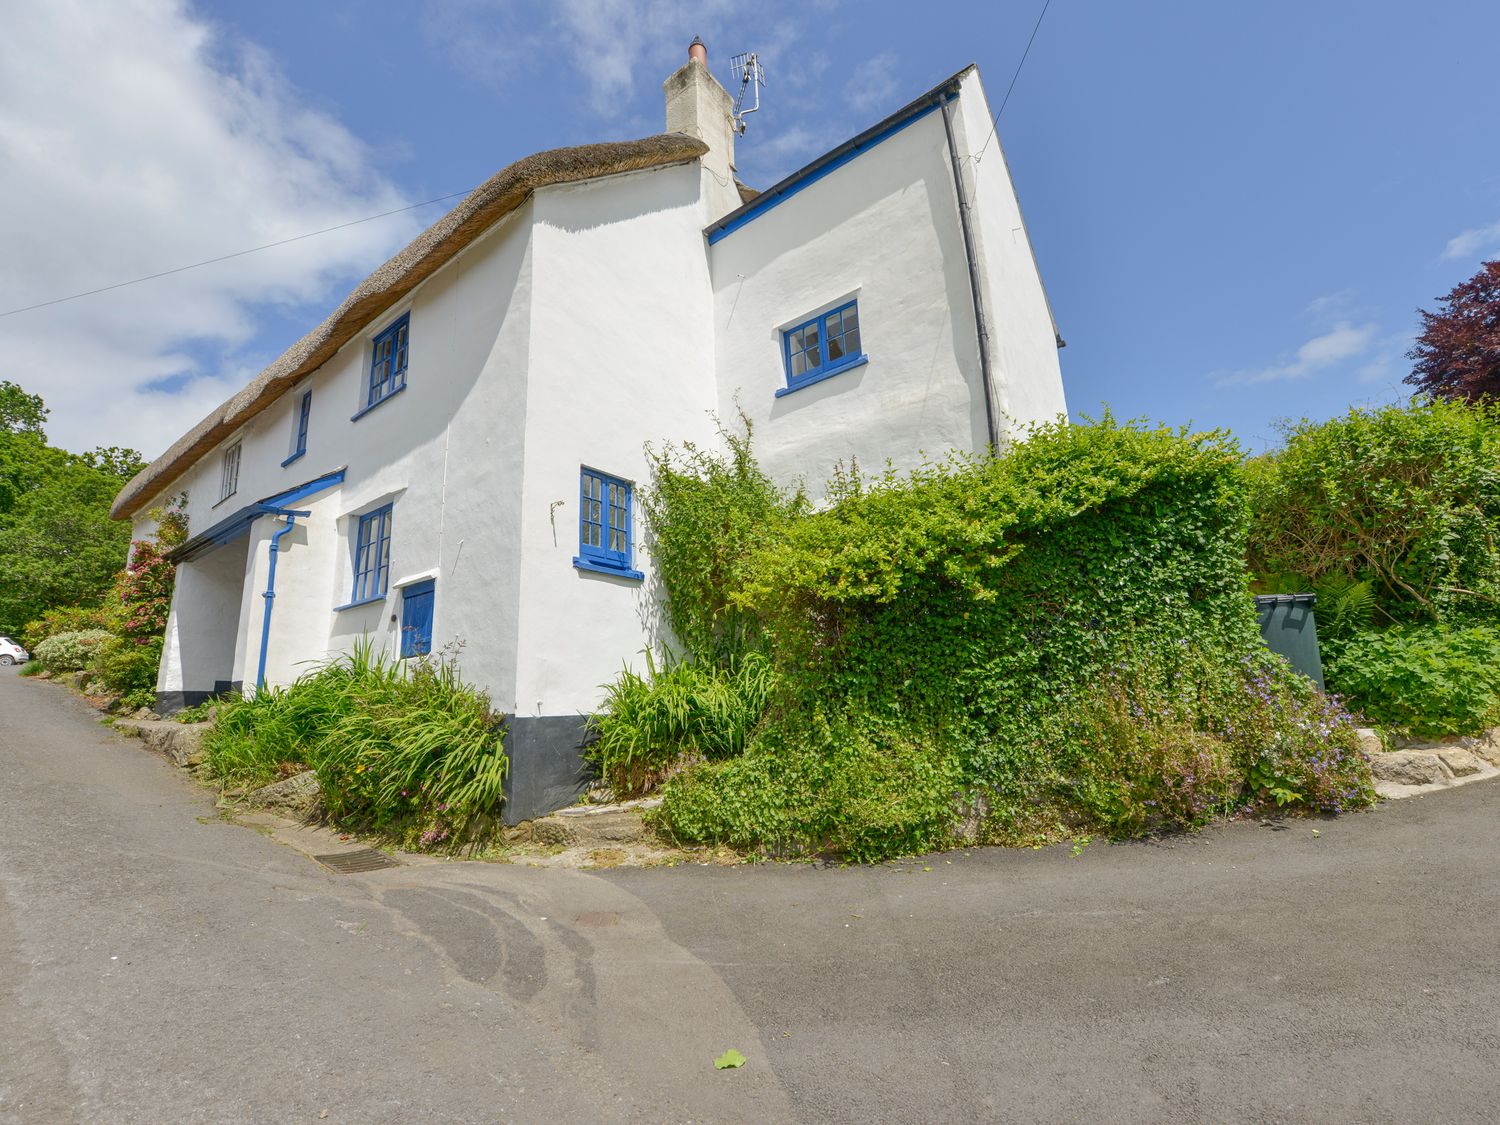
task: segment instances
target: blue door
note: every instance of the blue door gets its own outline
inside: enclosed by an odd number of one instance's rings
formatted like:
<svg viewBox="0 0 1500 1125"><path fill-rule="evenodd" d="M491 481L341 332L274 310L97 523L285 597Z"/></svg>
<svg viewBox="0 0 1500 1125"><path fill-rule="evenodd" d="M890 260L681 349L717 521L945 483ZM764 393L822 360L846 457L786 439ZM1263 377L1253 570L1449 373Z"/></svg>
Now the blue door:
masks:
<svg viewBox="0 0 1500 1125"><path fill-rule="evenodd" d="M434 580L428 580L406 586L403 590L403 603L401 637L401 658L430 654L431 645L434 599Z"/></svg>

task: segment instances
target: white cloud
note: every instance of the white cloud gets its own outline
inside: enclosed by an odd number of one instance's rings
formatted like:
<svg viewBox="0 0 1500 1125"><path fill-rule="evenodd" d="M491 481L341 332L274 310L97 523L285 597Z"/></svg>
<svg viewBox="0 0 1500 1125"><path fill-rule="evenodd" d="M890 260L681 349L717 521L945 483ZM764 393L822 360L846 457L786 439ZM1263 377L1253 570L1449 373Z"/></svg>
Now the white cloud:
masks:
<svg viewBox="0 0 1500 1125"><path fill-rule="evenodd" d="M810 156L825 150L899 103L884 57L847 84L848 104L831 104L824 88L835 63L825 47L828 16L843 0L767 0L758 4L722 0L425 0L419 22L425 38L474 81L498 90L542 81L575 123L576 134L556 136L557 145L653 132L662 129L661 81L685 62L688 43L697 34L708 44L710 69L734 96L741 88L728 66L733 55L754 49L764 69L767 83L761 113L749 119L749 136L736 144L737 167L744 181L759 187L778 179Z"/></svg>
<svg viewBox="0 0 1500 1125"><path fill-rule="evenodd" d="M710 65L722 79L728 79L726 47L719 34L731 17L739 18L743 11L730 0L435 0L428 0L422 19L425 34L472 76L499 87L541 67L552 67L560 56L581 81L590 109L601 118L615 119L625 115L642 87L659 88L660 80L686 60L687 47L694 35L700 35L711 47Z"/></svg>
<svg viewBox="0 0 1500 1125"><path fill-rule="evenodd" d="M897 107L892 104L897 96L897 83L895 73L898 63L897 56L891 53L882 53L859 63L858 68L843 89L844 98L852 109L861 114L879 110L889 111Z"/></svg>
<svg viewBox="0 0 1500 1125"><path fill-rule="evenodd" d="M307 109L262 51L229 41L175 0L144 0L103 4L72 0L18 0L6 7L7 58L0 80L0 240L8 250L0 282L0 312L317 230L405 204L399 192L375 170L363 144L329 116ZM417 219L398 216L140 285L0 319L0 375L43 394L53 411L49 433L63 445L130 444L154 456L243 382L267 358L236 354L255 334L256 306L327 305L415 231Z"/></svg>
<svg viewBox="0 0 1500 1125"><path fill-rule="evenodd" d="M1500 250L1500 221L1487 226L1466 230L1448 241L1442 256L1446 259L1459 259L1475 257Z"/></svg>
<svg viewBox="0 0 1500 1125"><path fill-rule="evenodd" d="M1360 356L1367 352L1378 331L1375 324L1355 325L1341 321L1331 329L1306 341L1290 356L1269 367L1225 374L1217 378L1218 386L1251 385L1305 378L1333 366Z"/></svg>

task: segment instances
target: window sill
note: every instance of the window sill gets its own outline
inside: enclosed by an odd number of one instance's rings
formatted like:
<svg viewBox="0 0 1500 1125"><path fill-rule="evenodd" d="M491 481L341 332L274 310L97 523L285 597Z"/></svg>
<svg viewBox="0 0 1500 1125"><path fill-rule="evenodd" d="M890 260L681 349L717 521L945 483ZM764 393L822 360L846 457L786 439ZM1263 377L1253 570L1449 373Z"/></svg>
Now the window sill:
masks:
<svg viewBox="0 0 1500 1125"><path fill-rule="evenodd" d="M643 582L644 574L638 570L627 568L611 566L581 557L574 557L573 564L576 569L593 573L598 573L637 582Z"/></svg>
<svg viewBox="0 0 1500 1125"><path fill-rule="evenodd" d="M281 463L281 467L287 467L298 460L305 455L306 451L304 448L292 454Z"/></svg>
<svg viewBox="0 0 1500 1125"><path fill-rule="evenodd" d="M339 612L350 609L369 605L385 601L389 594L382 594L380 595L371 597L334 607L334 612Z"/></svg>
<svg viewBox="0 0 1500 1125"><path fill-rule="evenodd" d="M775 397L782 397L864 365L868 362L869 356L863 354L852 360L826 368L815 375L800 377L796 383L779 389L775 391Z"/></svg>
<svg viewBox="0 0 1500 1125"><path fill-rule="evenodd" d="M403 383L401 386L391 391L375 402L367 405L351 416L351 422L356 421L388 402L406 389L407 384Z"/></svg>
<svg viewBox="0 0 1500 1125"><path fill-rule="evenodd" d="M237 490L222 497L218 501L211 505L209 510L215 510L232 498L237 494Z"/></svg>

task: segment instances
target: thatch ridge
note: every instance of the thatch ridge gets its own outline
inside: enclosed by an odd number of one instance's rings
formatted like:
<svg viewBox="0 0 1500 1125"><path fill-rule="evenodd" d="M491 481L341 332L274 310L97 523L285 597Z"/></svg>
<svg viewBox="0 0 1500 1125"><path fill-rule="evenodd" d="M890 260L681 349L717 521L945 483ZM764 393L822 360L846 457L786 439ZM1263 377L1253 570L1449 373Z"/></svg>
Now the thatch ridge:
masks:
<svg viewBox="0 0 1500 1125"><path fill-rule="evenodd" d="M204 455L245 422L270 406L295 382L320 367L370 323L506 215L515 210L538 188L692 161L708 152L704 142L682 134L664 134L626 142L611 142L551 150L529 156L503 168L361 282L327 319L299 340L240 391L208 415L131 480L116 497L109 515L117 520L131 517L156 495L179 479Z"/></svg>

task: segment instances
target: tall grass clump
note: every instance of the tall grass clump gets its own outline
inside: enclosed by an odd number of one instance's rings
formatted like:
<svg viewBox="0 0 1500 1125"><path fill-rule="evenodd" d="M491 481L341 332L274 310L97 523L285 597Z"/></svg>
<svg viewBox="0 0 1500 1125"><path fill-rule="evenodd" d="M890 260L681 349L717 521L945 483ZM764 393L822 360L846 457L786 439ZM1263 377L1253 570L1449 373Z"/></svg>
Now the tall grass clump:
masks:
<svg viewBox="0 0 1500 1125"><path fill-rule="evenodd" d="M687 761L724 759L740 754L765 710L774 681L768 659L756 652L745 653L731 669L679 660L660 668L648 651L645 677L626 667L616 681L606 686L606 701L589 723L597 737L589 749L590 758L618 796L634 796L649 791Z"/></svg>
<svg viewBox="0 0 1500 1125"><path fill-rule="evenodd" d="M304 767L316 771L328 816L337 824L387 835L405 846L454 846L474 836L499 809L507 764L502 745L502 721L484 692L462 681L454 660L402 661L361 644L353 653L328 662L289 686L226 702L205 745L208 768L227 784L244 787L263 784Z"/></svg>

